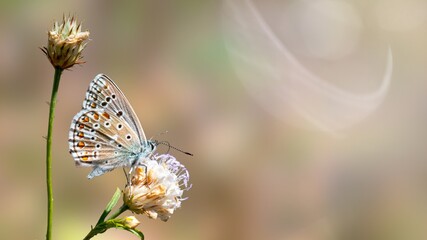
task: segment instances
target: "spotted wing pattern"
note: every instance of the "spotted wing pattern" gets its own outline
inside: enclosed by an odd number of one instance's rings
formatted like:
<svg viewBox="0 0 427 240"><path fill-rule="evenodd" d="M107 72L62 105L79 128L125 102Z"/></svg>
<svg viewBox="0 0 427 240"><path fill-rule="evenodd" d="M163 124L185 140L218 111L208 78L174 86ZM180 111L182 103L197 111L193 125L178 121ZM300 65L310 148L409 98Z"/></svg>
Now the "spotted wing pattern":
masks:
<svg viewBox="0 0 427 240"><path fill-rule="evenodd" d="M114 82L107 76L103 74L98 74L90 84L88 91L86 93L86 97L83 103L83 109L105 109L111 111L117 115L117 116L122 117L123 121L127 122L140 138L139 137L140 142L147 141L138 118L136 115L129 102L122 92Z"/></svg>
<svg viewBox="0 0 427 240"><path fill-rule="evenodd" d="M69 136L69 149L75 161L76 165L93 167L93 171L89 174L88 179L101 175L118 167L132 166L142 157L151 153L154 149L149 148L143 131L136 115L124 95L113 81L103 74L99 74L91 82L84 101L82 110L73 118L70 129Z"/></svg>

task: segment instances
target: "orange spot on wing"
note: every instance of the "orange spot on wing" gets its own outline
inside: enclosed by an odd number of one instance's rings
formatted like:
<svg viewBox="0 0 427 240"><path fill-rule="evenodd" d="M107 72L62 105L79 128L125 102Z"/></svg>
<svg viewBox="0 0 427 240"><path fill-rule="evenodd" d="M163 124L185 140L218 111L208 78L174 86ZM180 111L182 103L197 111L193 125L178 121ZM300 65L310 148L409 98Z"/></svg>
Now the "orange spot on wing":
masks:
<svg viewBox="0 0 427 240"><path fill-rule="evenodd" d="M87 161L89 159L88 156L82 156L81 159L83 161Z"/></svg>
<svg viewBox="0 0 427 240"><path fill-rule="evenodd" d="M78 135L81 139L82 138L84 137L84 133L83 132L79 132Z"/></svg>
<svg viewBox="0 0 427 240"><path fill-rule="evenodd" d="M94 114L93 116L95 120L99 120L99 114L95 113Z"/></svg>
<svg viewBox="0 0 427 240"><path fill-rule="evenodd" d="M91 105L92 108L96 108L97 104L96 106L96 103L92 102Z"/></svg>
<svg viewBox="0 0 427 240"><path fill-rule="evenodd" d="M83 148L85 145L85 143L81 141L79 142L78 142L77 146L81 148Z"/></svg>
<svg viewBox="0 0 427 240"><path fill-rule="evenodd" d="M78 126L81 130L82 128L83 130L84 126L83 124L79 124Z"/></svg>
<svg viewBox="0 0 427 240"><path fill-rule="evenodd" d="M105 112L102 114L105 118L110 119L110 115L107 113Z"/></svg>
<svg viewBox="0 0 427 240"><path fill-rule="evenodd" d="M90 117L86 116L83 118L83 122L89 122L89 118Z"/></svg>

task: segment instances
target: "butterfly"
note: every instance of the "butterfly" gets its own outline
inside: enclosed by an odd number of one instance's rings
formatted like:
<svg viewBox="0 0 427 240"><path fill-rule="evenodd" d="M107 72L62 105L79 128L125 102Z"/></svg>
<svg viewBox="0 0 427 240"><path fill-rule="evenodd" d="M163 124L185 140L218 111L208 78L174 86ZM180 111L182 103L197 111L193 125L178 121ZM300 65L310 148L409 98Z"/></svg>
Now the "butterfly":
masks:
<svg viewBox="0 0 427 240"><path fill-rule="evenodd" d="M103 74L98 74L91 82L87 91L82 110L75 115L70 126L69 137L69 150L77 166L92 167L93 169L88 176L89 180L120 167L130 167L132 172L133 168L141 164L152 155L158 145L157 141L147 140L138 118L135 113L126 97L116 84L107 76Z"/></svg>

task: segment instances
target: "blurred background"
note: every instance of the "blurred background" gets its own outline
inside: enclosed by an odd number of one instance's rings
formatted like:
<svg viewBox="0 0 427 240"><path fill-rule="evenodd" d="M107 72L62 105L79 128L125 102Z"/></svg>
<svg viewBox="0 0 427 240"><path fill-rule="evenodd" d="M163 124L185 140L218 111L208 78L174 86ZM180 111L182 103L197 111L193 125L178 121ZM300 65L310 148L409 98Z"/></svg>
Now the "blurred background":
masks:
<svg viewBox="0 0 427 240"><path fill-rule="evenodd" d="M195 239L380 240L427 240L427 164L426 160L427 84L427 2L422 0L352 0L282 1L272 0L88 1L0 1L0 173L0 239L44 239L46 218L45 155L48 108L54 70L39 48L47 44L47 32L64 13L76 14L90 34L91 40L83 54L86 63L64 72L61 82L54 129L53 170L55 207L53 232L56 239L82 239L96 221L117 187L123 188L125 180L121 169L89 181L85 178L91 169L76 168L68 149L68 130L72 118L80 109L89 82L98 73L106 73L117 83L133 105L148 138L167 130L160 140L167 140L174 146L193 153L194 157L171 151L189 169L193 187L187 194L188 198L167 223L138 216L146 239ZM110 230L94 239L137 239L124 231Z"/></svg>

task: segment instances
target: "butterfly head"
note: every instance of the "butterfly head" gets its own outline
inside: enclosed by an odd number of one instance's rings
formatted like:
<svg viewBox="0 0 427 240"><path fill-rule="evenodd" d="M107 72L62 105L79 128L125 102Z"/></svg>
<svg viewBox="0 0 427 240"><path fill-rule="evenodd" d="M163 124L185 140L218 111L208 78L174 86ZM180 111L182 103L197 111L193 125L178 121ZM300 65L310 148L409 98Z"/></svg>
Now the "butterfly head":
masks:
<svg viewBox="0 0 427 240"><path fill-rule="evenodd" d="M147 152L151 153L155 151L157 147L158 144L159 146L159 142L156 140L147 140L145 144L145 148L144 151Z"/></svg>

